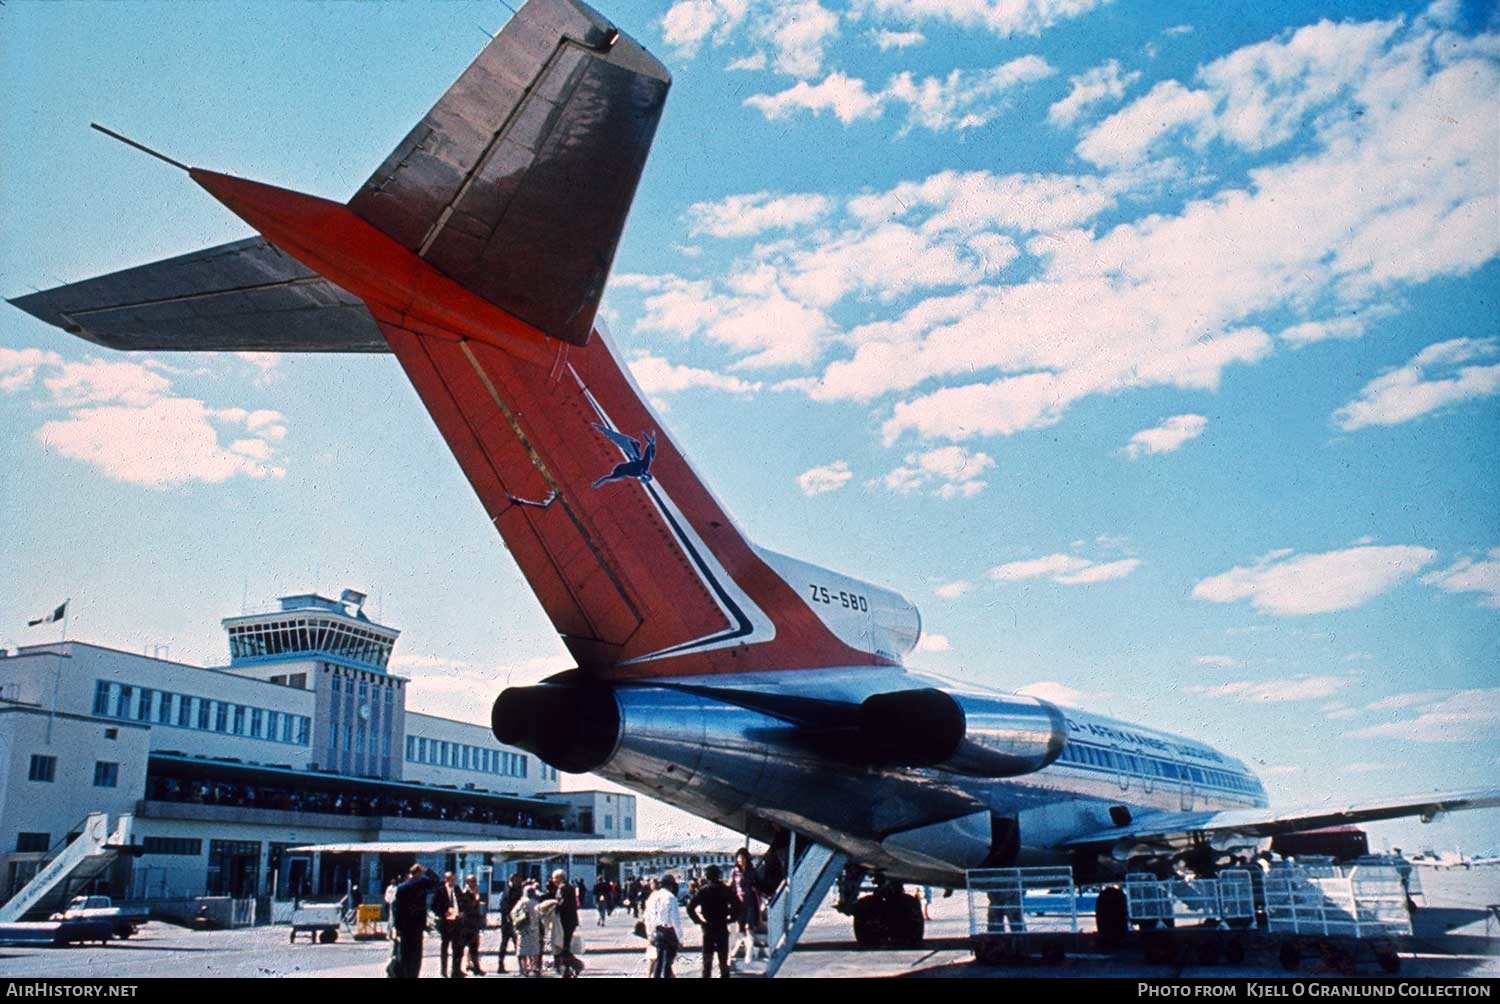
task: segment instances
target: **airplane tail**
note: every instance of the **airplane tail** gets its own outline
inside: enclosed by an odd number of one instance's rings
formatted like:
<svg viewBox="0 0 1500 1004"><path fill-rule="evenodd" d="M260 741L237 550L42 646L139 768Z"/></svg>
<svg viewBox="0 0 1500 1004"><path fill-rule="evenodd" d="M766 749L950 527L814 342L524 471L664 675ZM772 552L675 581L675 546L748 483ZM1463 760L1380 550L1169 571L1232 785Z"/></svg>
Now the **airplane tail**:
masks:
<svg viewBox="0 0 1500 1004"><path fill-rule="evenodd" d="M655 58L578 0L530 0L346 205L200 169L188 169L192 177L264 237L23 298L16 305L92 340L123 347L369 350L372 329L398 359L581 670L605 677L678 676L898 662L920 632L915 610L900 597L752 547L690 467L593 319L671 79ZM320 339L318 319L341 317ZM229 337L216 319L227 316L237 333Z"/></svg>

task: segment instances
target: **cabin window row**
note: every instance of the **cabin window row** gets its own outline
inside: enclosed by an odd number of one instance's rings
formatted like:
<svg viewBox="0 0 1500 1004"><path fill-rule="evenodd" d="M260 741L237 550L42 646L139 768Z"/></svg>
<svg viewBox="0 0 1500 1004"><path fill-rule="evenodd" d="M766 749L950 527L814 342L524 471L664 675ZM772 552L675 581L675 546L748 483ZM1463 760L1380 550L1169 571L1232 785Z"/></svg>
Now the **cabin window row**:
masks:
<svg viewBox="0 0 1500 1004"><path fill-rule="evenodd" d="M1108 749L1082 743L1070 742L1065 747L1060 759L1067 763L1101 768L1116 772L1181 781L1251 794L1259 794L1259 789L1249 778L1222 771L1187 765L1143 755Z"/></svg>

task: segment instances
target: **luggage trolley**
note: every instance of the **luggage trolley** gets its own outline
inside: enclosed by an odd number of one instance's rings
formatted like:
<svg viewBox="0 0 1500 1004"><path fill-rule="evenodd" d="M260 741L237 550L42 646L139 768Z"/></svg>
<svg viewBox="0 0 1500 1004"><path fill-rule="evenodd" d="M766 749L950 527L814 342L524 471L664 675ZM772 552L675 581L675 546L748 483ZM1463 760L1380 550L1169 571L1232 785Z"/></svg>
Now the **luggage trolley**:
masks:
<svg viewBox="0 0 1500 1004"><path fill-rule="evenodd" d="M1255 905L1251 874L1243 870L1225 870L1214 878L1160 879L1149 873L1130 873L1124 883L1128 922L1139 929L1147 960L1156 963L1177 963L1187 951L1201 964L1214 965L1225 959L1235 965L1245 958L1246 947L1241 932L1253 926Z"/></svg>
<svg viewBox="0 0 1500 1004"><path fill-rule="evenodd" d="M1071 867L1035 867L1029 868L974 869L967 872L970 941L977 960L988 963L1038 956L1050 965L1061 962L1069 949L1077 948L1080 904Z"/></svg>
<svg viewBox="0 0 1500 1004"><path fill-rule="evenodd" d="M1314 948L1327 966L1345 972L1352 972L1360 945L1368 945L1381 969L1392 974L1400 969L1399 942L1412 934L1407 889L1398 870L1391 866L1361 865L1328 877L1296 866L1273 869L1263 881L1268 933L1281 938L1280 961L1288 971L1299 967L1309 948Z"/></svg>

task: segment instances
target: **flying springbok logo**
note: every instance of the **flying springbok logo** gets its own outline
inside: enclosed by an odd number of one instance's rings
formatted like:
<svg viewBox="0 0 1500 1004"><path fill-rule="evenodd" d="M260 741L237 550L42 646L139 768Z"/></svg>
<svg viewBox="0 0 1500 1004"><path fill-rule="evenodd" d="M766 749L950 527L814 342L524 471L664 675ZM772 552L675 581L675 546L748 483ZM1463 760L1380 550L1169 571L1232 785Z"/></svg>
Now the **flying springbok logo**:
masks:
<svg viewBox="0 0 1500 1004"><path fill-rule="evenodd" d="M626 458L626 462L616 465L611 473L593 482L592 487L596 489L612 481L635 478L645 485L653 480L650 468L656 453L655 432L643 433L644 445L634 438L595 423L594 427L618 447Z"/></svg>

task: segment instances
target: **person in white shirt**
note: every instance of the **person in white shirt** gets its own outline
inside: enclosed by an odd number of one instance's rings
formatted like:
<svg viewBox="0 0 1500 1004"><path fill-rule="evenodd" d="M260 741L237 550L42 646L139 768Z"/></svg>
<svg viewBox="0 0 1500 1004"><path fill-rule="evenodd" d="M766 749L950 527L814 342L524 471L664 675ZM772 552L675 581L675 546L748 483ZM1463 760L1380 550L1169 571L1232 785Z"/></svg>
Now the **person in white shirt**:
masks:
<svg viewBox="0 0 1500 1004"><path fill-rule="evenodd" d="M654 978L673 978L672 964L681 945L683 926L675 876L668 874L653 883L654 889L644 906L644 922L648 942L646 954L650 967L649 975Z"/></svg>

